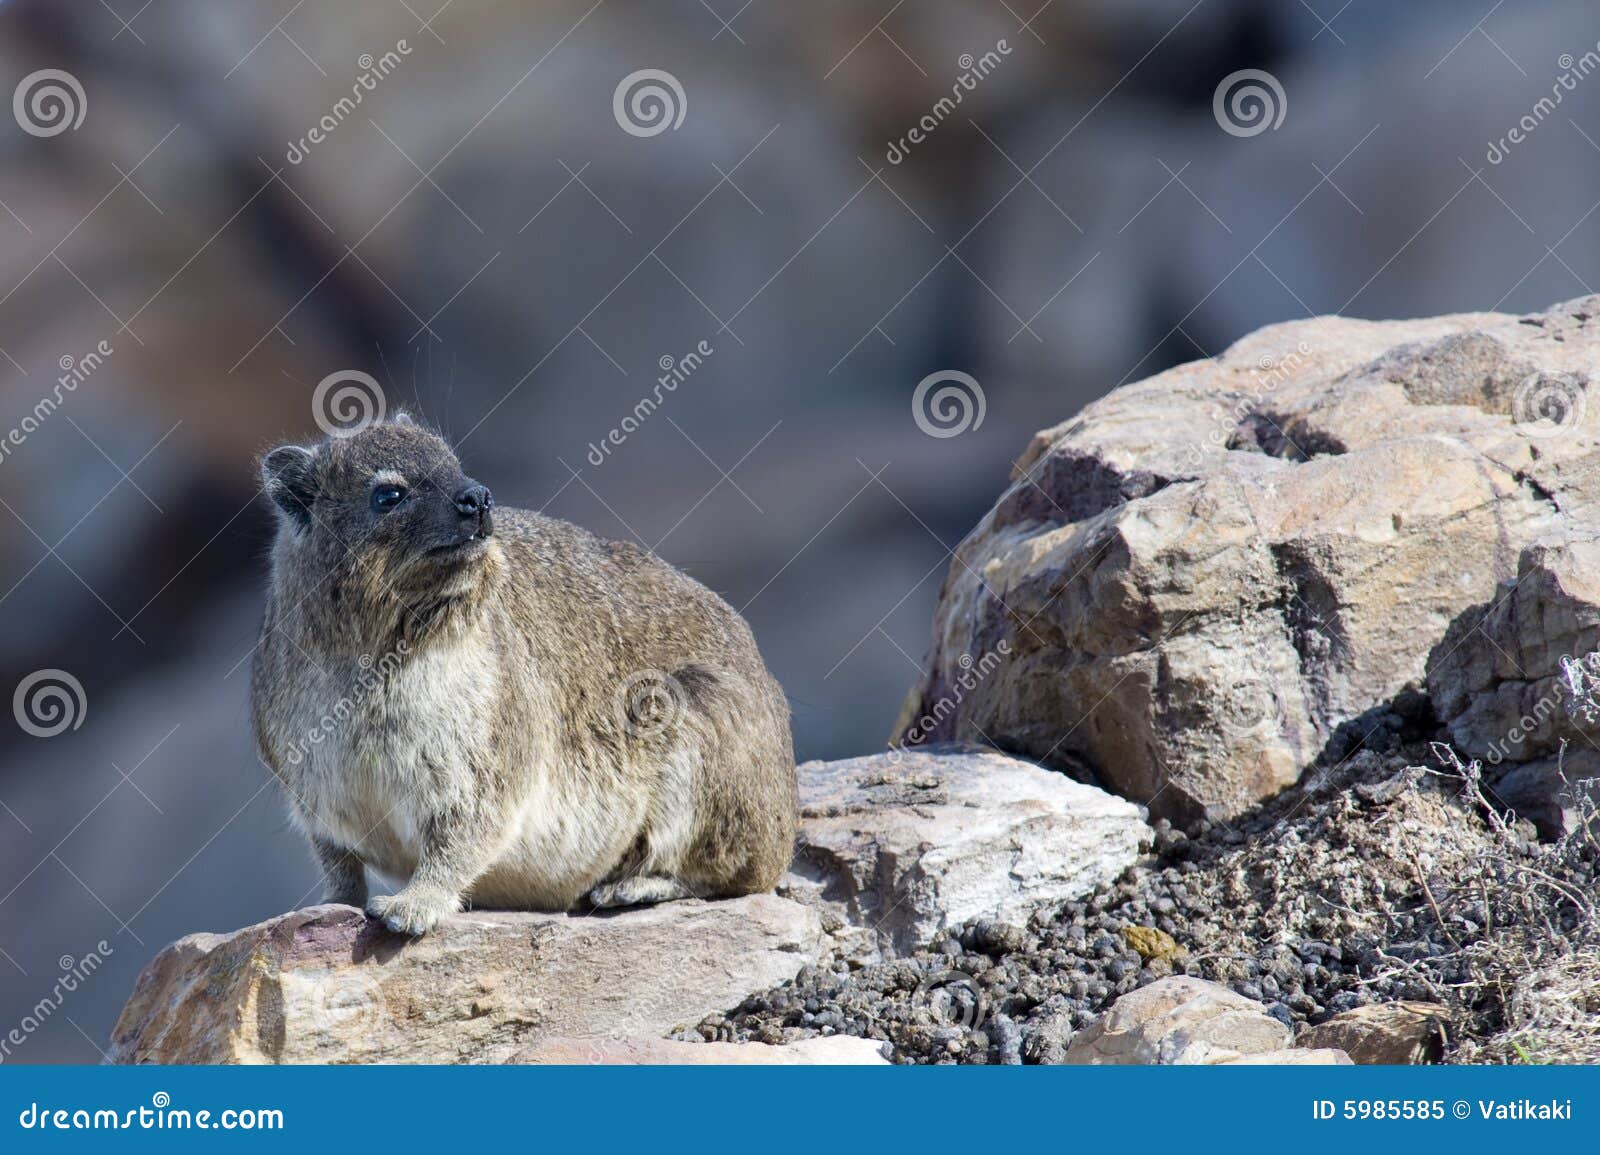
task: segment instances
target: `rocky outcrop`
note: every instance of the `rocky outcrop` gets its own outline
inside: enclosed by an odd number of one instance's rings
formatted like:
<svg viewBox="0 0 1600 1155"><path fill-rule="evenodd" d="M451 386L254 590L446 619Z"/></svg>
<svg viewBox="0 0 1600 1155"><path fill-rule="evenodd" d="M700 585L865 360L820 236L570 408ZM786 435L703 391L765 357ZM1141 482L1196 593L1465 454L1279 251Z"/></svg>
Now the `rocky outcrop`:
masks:
<svg viewBox="0 0 1600 1155"><path fill-rule="evenodd" d="M778 891L820 909L843 954L859 962L925 947L939 932L976 917L1023 923L1035 907L1081 897L1133 864L1153 836L1134 804L1030 763L978 749L899 750L840 762L812 762L799 767L802 815L795 862Z"/></svg>
<svg viewBox="0 0 1600 1155"><path fill-rule="evenodd" d="M1102 1017L1075 1037L1065 1053L1065 1063L1092 1065L1215 1065L1235 1063L1350 1063L1350 1059L1335 1048L1296 1052L1290 1048L1290 1030L1284 1023L1266 1014L1261 1005L1216 984L1193 977L1164 978L1120 997Z"/></svg>
<svg viewBox="0 0 1600 1155"><path fill-rule="evenodd" d="M1600 768L1600 556L1600 541L1591 538L1537 545L1522 552L1516 574L1499 585L1491 599L1458 617L1428 660L1427 688L1453 747L1465 757L1480 761L1493 798L1533 822L1545 837L1558 837L1574 828L1585 800L1592 804Z"/></svg>
<svg viewBox="0 0 1600 1155"><path fill-rule="evenodd" d="M1600 493L1600 422L1585 419L1588 390L1600 359L1600 297L1523 318L1483 313L1395 323L1322 318L1269 327L1241 340L1216 360L1185 365L1115 391L1032 441L1007 490L959 548L941 592L926 673L910 697L897 730L901 741L978 740L1103 782L1164 818L1230 817L1295 781L1343 725L1364 715L1362 730L1402 724L1388 706L1399 697L1402 715L1421 701L1401 691L1423 679L1429 654L1466 610L1488 603L1529 545L1558 542L1564 526L1585 521Z"/></svg>
<svg viewBox="0 0 1600 1155"><path fill-rule="evenodd" d="M1450 1020L1449 1012L1437 1004L1403 1001L1393 1003L1368 1005L1344 1012L1301 1032L1296 1041L1296 1046L1308 1048L1337 1048L1348 1054L1352 1061L1359 1064L1398 1065L1437 1063L1442 1057Z"/></svg>
<svg viewBox="0 0 1600 1155"><path fill-rule="evenodd" d="M440 1063L507 1062L540 1040L622 1040L661 1035L739 1002L746 995L786 981L815 960L822 940L817 913L782 898L760 895L720 902L685 901L594 916L483 912L452 916L433 934L412 941L392 934L351 906L312 906L227 935L194 934L164 949L146 969L113 1032L109 1057L121 1063Z"/></svg>
<svg viewBox="0 0 1600 1155"><path fill-rule="evenodd" d="M1135 805L1049 771L987 750L908 751L800 767L803 820L795 866L775 894L716 902L677 902L607 914L571 915L480 911L454 916L436 932L413 941L390 934L350 906L314 906L227 935L195 934L164 949L142 974L114 1032L110 1054L118 1062L210 1063L437 1062L700 1062L799 1063L872 1061L876 1046L821 1039L803 1048L709 1049L663 1037L786 981L830 953L862 963L925 945L940 931L974 918L1021 921L1037 906L1080 897L1133 864L1152 835Z"/></svg>

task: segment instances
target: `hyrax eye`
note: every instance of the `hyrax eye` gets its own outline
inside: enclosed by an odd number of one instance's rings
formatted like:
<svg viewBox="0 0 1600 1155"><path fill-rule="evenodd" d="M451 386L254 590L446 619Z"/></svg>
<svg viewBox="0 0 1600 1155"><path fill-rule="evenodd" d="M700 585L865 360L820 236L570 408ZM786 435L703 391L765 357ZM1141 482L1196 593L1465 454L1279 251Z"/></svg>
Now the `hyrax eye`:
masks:
<svg viewBox="0 0 1600 1155"><path fill-rule="evenodd" d="M406 490L398 486L386 485L375 488L372 495L372 506L380 512L390 510L399 504L406 497Z"/></svg>

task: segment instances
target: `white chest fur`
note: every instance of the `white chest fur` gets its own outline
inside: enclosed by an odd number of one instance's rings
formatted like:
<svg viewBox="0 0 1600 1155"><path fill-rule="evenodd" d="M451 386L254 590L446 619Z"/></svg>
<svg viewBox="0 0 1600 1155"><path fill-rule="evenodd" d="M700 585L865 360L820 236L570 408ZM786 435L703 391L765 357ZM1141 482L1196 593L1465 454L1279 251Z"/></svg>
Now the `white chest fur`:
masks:
<svg viewBox="0 0 1600 1155"><path fill-rule="evenodd" d="M280 752L301 819L315 833L354 850L390 874L408 874L414 866L422 836L423 818L475 789L474 758L493 717L496 677L485 647L451 641L356 662L300 666L292 694L292 725L278 740L289 743L287 756Z"/></svg>

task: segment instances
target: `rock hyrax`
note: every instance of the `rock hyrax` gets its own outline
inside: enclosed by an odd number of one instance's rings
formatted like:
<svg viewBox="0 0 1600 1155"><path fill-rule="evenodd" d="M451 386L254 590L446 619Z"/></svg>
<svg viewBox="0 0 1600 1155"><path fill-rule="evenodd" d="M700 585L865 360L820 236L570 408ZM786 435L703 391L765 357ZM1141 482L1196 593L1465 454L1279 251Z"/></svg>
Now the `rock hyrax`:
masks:
<svg viewBox="0 0 1600 1155"><path fill-rule="evenodd" d="M498 507L440 437L403 417L310 447L275 448L262 459L263 483L279 514L265 621L254 664L253 713L257 740L325 874L327 901L361 905L396 931L420 935L463 904L544 911L738 895L771 889L790 861L796 821L796 783L786 700L765 667L746 622L718 596L647 551L535 513ZM365 866L407 882L397 895L367 898Z"/></svg>

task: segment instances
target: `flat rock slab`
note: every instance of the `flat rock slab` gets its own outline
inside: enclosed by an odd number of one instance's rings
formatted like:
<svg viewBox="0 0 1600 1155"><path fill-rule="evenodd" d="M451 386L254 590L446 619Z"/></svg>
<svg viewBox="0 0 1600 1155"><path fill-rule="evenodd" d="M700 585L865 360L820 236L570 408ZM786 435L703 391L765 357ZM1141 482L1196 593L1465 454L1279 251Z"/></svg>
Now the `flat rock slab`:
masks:
<svg viewBox="0 0 1600 1155"><path fill-rule="evenodd" d="M193 934L165 948L145 969L114 1030L109 1056L118 1063L502 1063L542 1039L620 1039L663 1035L789 979L817 958L823 938L817 912L770 894L717 902L683 901L595 916L482 911L452 916L436 932L413 941L394 935L353 907L325 905L292 912L230 934Z"/></svg>
<svg viewBox="0 0 1600 1155"><path fill-rule="evenodd" d="M957 746L896 751L838 762L810 762L799 767L801 818L795 863L778 892L820 908L843 953L860 961L909 952L968 919L983 917L1024 924L1034 907L1081 897L1136 862L1152 835L1138 806L1050 770L991 751Z"/></svg>
<svg viewBox="0 0 1600 1155"><path fill-rule="evenodd" d="M539 1065L888 1065L885 1042L846 1036L815 1037L778 1046L755 1042L729 1043L694 1043L655 1038L615 1040L550 1039L537 1044L512 1056L511 1063Z"/></svg>

